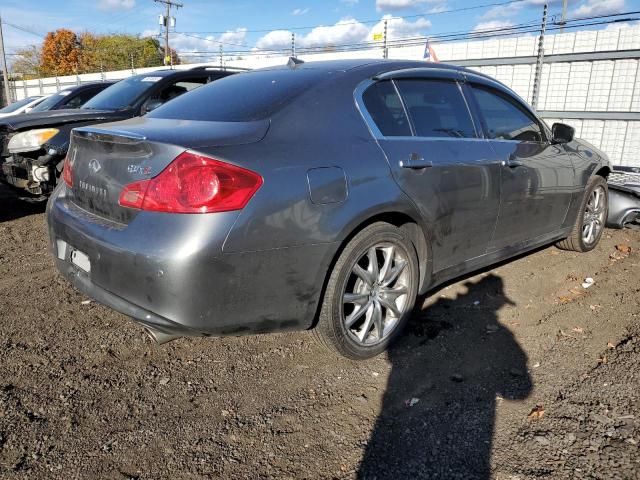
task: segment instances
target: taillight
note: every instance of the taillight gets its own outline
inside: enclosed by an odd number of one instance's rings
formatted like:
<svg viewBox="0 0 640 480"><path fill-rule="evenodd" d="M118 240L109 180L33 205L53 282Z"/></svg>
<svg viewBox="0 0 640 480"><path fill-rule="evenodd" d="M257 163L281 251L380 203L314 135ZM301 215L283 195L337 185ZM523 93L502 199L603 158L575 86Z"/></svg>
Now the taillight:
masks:
<svg viewBox="0 0 640 480"><path fill-rule="evenodd" d="M132 183L125 186L118 197L120 206L152 211L182 213L205 213L238 210L243 208L262 184L262 177L255 172L191 152L184 152L174 159L160 174L153 178Z"/></svg>
<svg viewBox="0 0 640 480"><path fill-rule="evenodd" d="M69 187L73 187L73 169L70 161L68 156L66 156L64 161L63 166L62 176L64 181Z"/></svg>

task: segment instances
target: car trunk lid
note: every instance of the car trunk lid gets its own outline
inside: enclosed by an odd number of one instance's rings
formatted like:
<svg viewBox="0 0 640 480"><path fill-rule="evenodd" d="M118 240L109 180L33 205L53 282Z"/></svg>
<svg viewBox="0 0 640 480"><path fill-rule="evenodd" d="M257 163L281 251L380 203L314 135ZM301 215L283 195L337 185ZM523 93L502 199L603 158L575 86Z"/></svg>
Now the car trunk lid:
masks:
<svg viewBox="0 0 640 480"><path fill-rule="evenodd" d="M154 177L164 169L181 153L189 149L198 149L206 147L236 145L256 142L262 139L268 130L269 121L249 122L200 122L153 119L136 119L97 127L81 127L73 130L68 156L72 169L72 200L75 205L92 214L122 224L128 224L137 214L139 210L120 206L119 197L125 185Z"/></svg>

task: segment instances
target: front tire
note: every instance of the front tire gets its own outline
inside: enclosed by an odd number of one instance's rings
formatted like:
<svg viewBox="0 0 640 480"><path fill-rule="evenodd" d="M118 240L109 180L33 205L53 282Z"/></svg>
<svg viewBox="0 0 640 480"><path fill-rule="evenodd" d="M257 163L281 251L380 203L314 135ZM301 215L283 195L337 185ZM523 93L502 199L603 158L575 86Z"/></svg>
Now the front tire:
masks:
<svg viewBox="0 0 640 480"><path fill-rule="evenodd" d="M322 304L318 324L314 330L315 337L325 346L348 358L355 359L366 359L382 353L400 333L408 320L414 307L418 285L418 260L414 246L401 229L384 222L378 222L364 228L345 246L330 274Z"/></svg>
<svg viewBox="0 0 640 480"><path fill-rule="evenodd" d="M603 233L608 214L608 189L606 180L600 176L595 176L589 181L572 231L569 237L555 244L560 249L579 252L587 252L593 250L597 245Z"/></svg>

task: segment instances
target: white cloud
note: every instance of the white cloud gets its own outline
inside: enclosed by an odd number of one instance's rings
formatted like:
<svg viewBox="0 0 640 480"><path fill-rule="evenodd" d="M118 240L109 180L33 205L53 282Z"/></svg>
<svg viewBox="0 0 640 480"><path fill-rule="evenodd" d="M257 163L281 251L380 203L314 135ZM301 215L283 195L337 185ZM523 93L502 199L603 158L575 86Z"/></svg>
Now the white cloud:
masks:
<svg viewBox="0 0 640 480"><path fill-rule="evenodd" d="M285 30L276 30L268 33L259 39L256 43L255 47L258 49L273 50L278 49L285 48L291 45L291 38L292 32Z"/></svg>
<svg viewBox="0 0 640 480"><path fill-rule="evenodd" d="M481 19L486 20L516 16L522 9L528 7L539 7L540 16L542 13L542 7L546 0L525 0L521 2L497 6L490 9L480 16ZM561 4L563 0L551 0L547 2L550 7Z"/></svg>
<svg viewBox="0 0 640 480"><path fill-rule="evenodd" d="M496 29L505 28L513 26L513 22L506 20L489 20L491 21L482 22L476 25L473 31L479 33L491 31Z"/></svg>
<svg viewBox="0 0 640 480"><path fill-rule="evenodd" d="M136 1L134 0L100 0L99 7L102 10L129 10L135 7Z"/></svg>
<svg viewBox="0 0 640 480"><path fill-rule="evenodd" d="M391 11L407 9L412 9L430 4L437 3L442 3L442 0L376 0L376 11Z"/></svg>
<svg viewBox="0 0 640 480"><path fill-rule="evenodd" d="M217 40L224 44L235 44L239 45L244 44L247 32L247 28L241 27L243 28L238 28L232 31L227 31L219 36L216 40Z"/></svg>
<svg viewBox="0 0 640 480"><path fill-rule="evenodd" d="M431 28L432 24L430 20L423 18L419 18L412 22L401 18L393 18L390 14L386 14L382 18L371 30L370 39L374 33L380 33L384 31L384 20L387 20L387 31L388 39L396 39L410 37L425 34L425 31Z"/></svg>
<svg viewBox="0 0 640 480"><path fill-rule="evenodd" d="M618 30L626 28L631 28L640 26L640 21L636 21L634 22L619 22L607 25L606 30Z"/></svg>
<svg viewBox="0 0 640 480"><path fill-rule="evenodd" d="M615 13L620 13L624 11L625 4L625 0L587 0L573 12L573 16L578 17L588 16L605 15Z"/></svg>
<svg viewBox="0 0 640 480"><path fill-rule="evenodd" d="M322 26L316 27L310 31L307 35L301 38L301 46L317 46L332 45L346 43L353 43L361 41L367 37L369 30L366 26L350 17L345 17L332 26Z"/></svg>
<svg viewBox="0 0 640 480"><path fill-rule="evenodd" d="M291 15L296 16L300 16L305 14L309 12L309 8L308 7L306 8L298 8L294 9L291 13Z"/></svg>
<svg viewBox="0 0 640 480"><path fill-rule="evenodd" d="M203 36L172 33L170 37L170 46L177 51L183 57L190 58L190 54L197 52L211 52L211 56L200 54L191 57L195 61L204 62L218 58L218 49L222 43L223 51L229 51L242 50L247 47L245 43L247 28L237 28L236 30L228 31L218 36L211 35ZM158 36L159 31L151 29L143 31L142 36Z"/></svg>
<svg viewBox="0 0 640 480"><path fill-rule="evenodd" d="M373 40L373 33L381 33L384 29L384 20L387 20L387 33L389 39L395 39L423 35L431 26L431 21L425 18L419 18L413 21L408 21L401 18L395 18L387 14L376 24L371 28L350 17L345 17L333 25L316 27L306 35L296 34L296 46L302 48L357 43ZM272 50L285 49L290 48L292 32L287 30L278 30L267 33L256 42L256 49Z"/></svg>

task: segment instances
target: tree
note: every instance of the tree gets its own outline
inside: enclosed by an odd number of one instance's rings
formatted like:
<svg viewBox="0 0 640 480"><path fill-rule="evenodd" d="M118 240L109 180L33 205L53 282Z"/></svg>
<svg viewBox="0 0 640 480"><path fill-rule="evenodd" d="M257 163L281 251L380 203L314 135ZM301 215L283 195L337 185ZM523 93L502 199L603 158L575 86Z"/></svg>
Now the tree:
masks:
<svg viewBox="0 0 640 480"><path fill-rule="evenodd" d="M136 36L119 34L97 36L87 32L80 35L82 72L91 72L117 70L131 68L132 64L136 68L159 66L163 64L163 51L157 39L149 37L140 38ZM174 64L180 63L176 53L172 51Z"/></svg>
<svg viewBox="0 0 640 480"><path fill-rule="evenodd" d="M65 29L60 29L56 31L47 33L43 43L41 55L40 68L43 75L53 76L54 75L68 75L77 73L79 69L80 51L80 44L77 35L72 31Z"/></svg>
<svg viewBox="0 0 640 480"><path fill-rule="evenodd" d="M36 78L40 76L54 76L127 69L136 68L163 66L164 50L157 38L121 34L105 35L96 35L86 31L78 35L69 30L61 29L47 34L41 48L34 46L17 52L17 57L13 65L13 71L27 78ZM171 53L173 64L179 64L180 60L175 50L171 49Z"/></svg>
<svg viewBox="0 0 640 480"><path fill-rule="evenodd" d="M11 70L13 75L22 79L29 79L38 78L40 75L41 53L39 47L33 45L23 49L16 51Z"/></svg>

